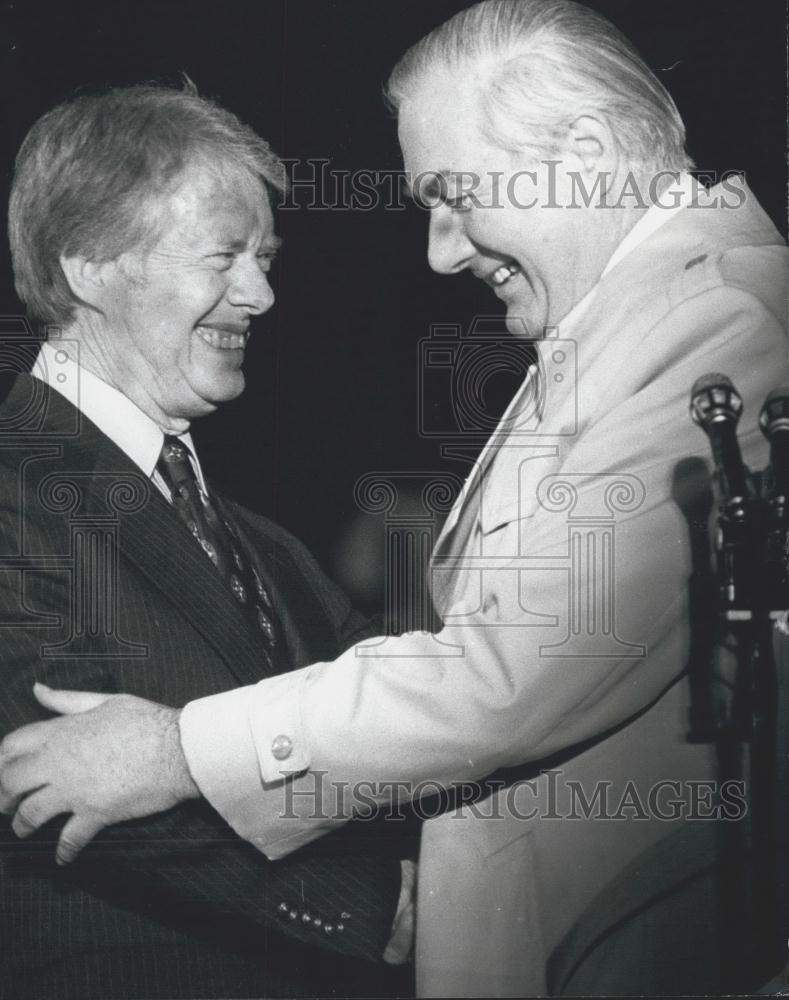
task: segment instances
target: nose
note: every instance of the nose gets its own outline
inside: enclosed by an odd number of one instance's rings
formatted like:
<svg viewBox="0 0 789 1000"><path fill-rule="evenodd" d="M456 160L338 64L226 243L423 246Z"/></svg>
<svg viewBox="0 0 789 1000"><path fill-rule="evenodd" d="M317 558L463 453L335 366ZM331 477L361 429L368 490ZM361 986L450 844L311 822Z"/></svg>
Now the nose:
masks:
<svg viewBox="0 0 789 1000"><path fill-rule="evenodd" d="M466 234L461 215L444 204L431 209L429 227L428 250L428 261L431 268L438 273L445 274L457 273L467 267L475 252L475 247Z"/></svg>
<svg viewBox="0 0 789 1000"><path fill-rule="evenodd" d="M251 314L257 315L266 312L273 305L275 297L268 280L266 271L261 268L260 262L253 254L246 258L240 257L236 260L233 270L233 279L228 291L228 299L232 305L242 308Z"/></svg>

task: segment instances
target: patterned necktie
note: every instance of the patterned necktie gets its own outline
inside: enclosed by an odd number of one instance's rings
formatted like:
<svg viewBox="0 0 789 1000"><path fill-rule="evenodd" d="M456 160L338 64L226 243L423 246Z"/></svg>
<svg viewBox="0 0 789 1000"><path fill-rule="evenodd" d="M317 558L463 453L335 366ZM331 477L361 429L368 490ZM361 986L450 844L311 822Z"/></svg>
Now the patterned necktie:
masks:
<svg viewBox="0 0 789 1000"><path fill-rule="evenodd" d="M165 435L162 451L156 467L171 493L173 507L192 535L227 583L236 601L253 624L254 629L263 636L268 658L273 663L277 637L271 598L259 575L244 552L238 531L231 521L220 517L207 494L200 489L187 446L176 437Z"/></svg>

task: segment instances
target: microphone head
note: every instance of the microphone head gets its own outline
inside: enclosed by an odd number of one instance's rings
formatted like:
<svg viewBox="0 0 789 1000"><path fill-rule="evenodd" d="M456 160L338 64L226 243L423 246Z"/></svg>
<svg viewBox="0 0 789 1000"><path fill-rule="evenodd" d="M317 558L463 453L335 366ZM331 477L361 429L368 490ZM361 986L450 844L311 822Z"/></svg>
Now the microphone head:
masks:
<svg viewBox="0 0 789 1000"><path fill-rule="evenodd" d="M728 376L718 373L709 373L696 380L691 391L690 411L693 421L706 430L714 424L725 422L737 423L741 414L743 406L742 399Z"/></svg>
<svg viewBox="0 0 789 1000"><path fill-rule="evenodd" d="M789 431L789 387L780 387L769 393L763 405L760 413L759 424L763 434L770 442L776 433Z"/></svg>

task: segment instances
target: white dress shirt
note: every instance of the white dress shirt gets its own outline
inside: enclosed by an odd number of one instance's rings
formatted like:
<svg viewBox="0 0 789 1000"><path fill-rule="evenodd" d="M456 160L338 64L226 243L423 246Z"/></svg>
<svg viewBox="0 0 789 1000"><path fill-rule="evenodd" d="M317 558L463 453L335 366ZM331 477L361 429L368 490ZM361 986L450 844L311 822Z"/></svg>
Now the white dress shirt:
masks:
<svg viewBox="0 0 789 1000"><path fill-rule="evenodd" d="M151 479L166 499L170 501L170 491L156 469L164 439L164 433L157 423L121 392L79 364L78 343L64 336L51 339L43 344L30 374L61 394L123 451L147 478ZM189 431L177 436L188 448L201 490L205 491L205 485L199 461Z"/></svg>

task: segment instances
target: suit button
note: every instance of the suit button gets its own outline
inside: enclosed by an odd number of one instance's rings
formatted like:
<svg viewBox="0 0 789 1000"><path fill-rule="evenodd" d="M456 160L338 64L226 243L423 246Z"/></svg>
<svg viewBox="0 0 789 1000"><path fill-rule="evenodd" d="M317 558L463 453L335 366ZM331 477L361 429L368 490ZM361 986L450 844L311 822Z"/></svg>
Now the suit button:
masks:
<svg viewBox="0 0 789 1000"><path fill-rule="evenodd" d="M302 922L306 925L312 925L313 919L309 913L306 912L302 914Z"/></svg>
<svg viewBox="0 0 789 1000"><path fill-rule="evenodd" d="M271 745L271 752L275 759L280 760L285 760L291 755L293 748L291 739L287 735L281 734L274 738Z"/></svg>
<svg viewBox="0 0 789 1000"><path fill-rule="evenodd" d="M341 922L336 925L337 934L338 933L343 933L345 929L345 925Z"/></svg>
<svg viewBox="0 0 789 1000"><path fill-rule="evenodd" d="M328 923L324 925L324 932L329 936L333 934L335 929L333 925Z"/></svg>
<svg viewBox="0 0 789 1000"><path fill-rule="evenodd" d="M288 916L291 921L295 921L296 920L298 916L298 912L294 909L290 909L288 913Z"/></svg>
<svg viewBox="0 0 789 1000"><path fill-rule="evenodd" d="M277 912L281 915L286 915L289 910L289 906L285 901L281 901L277 908Z"/></svg>
<svg viewBox="0 0 789 1000"><path fill-rule="evenodd" d="M320 929L322 925L322 918L318 917L313 918L313 923L316 929Z"/></svg>

